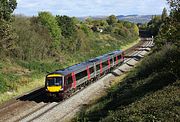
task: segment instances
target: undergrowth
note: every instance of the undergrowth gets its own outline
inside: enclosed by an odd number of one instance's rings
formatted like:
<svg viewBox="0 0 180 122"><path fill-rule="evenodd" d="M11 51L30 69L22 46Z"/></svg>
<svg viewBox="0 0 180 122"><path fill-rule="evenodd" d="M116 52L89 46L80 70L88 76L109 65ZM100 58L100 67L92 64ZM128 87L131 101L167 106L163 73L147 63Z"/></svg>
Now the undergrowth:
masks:
<svg viewBox="0 0 180 122"><path fill-rule="evenodd" d="M180 69L179 58L180 52L177 47L173 46L165 46L161 51L155 52L144 58L140 64L132 71L128 75L124 80L114 87L109 90L107 96L103 97L97 101L97 103L92 104L82 109L81 113L73 120L75 121L103 121L107 122L114 121L134 121L132 122L139 121L180 121L180 82L179 77L180 79L180 73L179 75Z"/></svg>

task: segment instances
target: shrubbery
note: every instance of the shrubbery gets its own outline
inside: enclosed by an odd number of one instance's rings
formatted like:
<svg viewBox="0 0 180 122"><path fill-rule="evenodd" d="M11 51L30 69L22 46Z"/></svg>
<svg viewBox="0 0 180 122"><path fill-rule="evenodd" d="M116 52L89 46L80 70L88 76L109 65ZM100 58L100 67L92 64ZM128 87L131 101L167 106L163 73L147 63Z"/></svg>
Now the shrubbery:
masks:
<svg viewBox="0 0 180 122"><path fill-rule="evenodd" d="M180 50L179 52L178 47L174 46L166 45L168 46L164 46L164 47L161 51L157 52L153 52L155 53L151 56L145 59L144 60L142 63L143 67L138 68L138 69L137 73L139 77L148 77L148 75L154 73L159 72L168 71L174 74L175 76L180 77L179 72L178 72L180 68L178 66L180 65L178 60L180 60L179 54L180 56Z"/></svg>
<svg viewBox="0 0 180 122"><path fill-rule="evenodd" d="M6 91L7 89L6 80L5 82L4 77L1 73L0 76L0 91L1 93Z"/></svg>

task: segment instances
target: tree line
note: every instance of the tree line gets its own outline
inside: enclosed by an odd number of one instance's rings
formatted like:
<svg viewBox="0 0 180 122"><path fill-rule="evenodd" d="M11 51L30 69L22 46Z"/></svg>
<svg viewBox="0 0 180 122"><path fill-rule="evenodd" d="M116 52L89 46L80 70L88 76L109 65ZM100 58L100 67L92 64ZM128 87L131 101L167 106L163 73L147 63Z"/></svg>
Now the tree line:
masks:
<svg viewBox="0 0 180 122"><path fill-rule="evenodd" d="M113 14L106 19L102 20L95 20L88 18L84 21L80 21L75 17L71 17L58 15L54 16L49 12L39 12L38 16L28 17L21 15L12 15L13 12L16 8L17 4L16 0L2 0L0 6L0 27L1 25L0 32L0 57L7 57L15 59L28 61L29 60L42 60L55 57L61 57L65 54L74 54L78 52L78 51L83 52L88 52L88 50L95 50L99 48L94 49L95 46L90 46L95 39L97 35L109 34L114 37L118 40L125 38L137 38L139 33L138 27L135 24L118 20Z"/></svg>
<svg viewBox="0 0 180 122"><path fill-rule="evenodd" d="M180 62L179 64L180 56L180 49L179 51L180 43L180 5L179 0L167 0L168 5L169 3L170 9L169 16L166 8L163 9L162 14L163 15L157 16L153 16L151 21L148 23L144 25L145 29L150 31L151 33L155 38L154 43L155 41L155 46L153 50L154 53L160 52L163 53L167 52L169 56L167 60L169 60L168 64L167 62L165 63L169 65L166 67L164 67L164 72L170 72L177 77L178 80L180 76L179 72L180 70Z"/></svg>

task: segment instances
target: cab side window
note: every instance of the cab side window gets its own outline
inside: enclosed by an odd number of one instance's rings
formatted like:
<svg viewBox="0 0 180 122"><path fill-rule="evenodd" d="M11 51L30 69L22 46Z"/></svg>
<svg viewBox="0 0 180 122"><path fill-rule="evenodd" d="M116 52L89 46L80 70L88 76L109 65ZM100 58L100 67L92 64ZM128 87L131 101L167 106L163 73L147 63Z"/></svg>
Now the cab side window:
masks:
<svg viewBox="0 0 180 122"><path fill-rule="evenodd" d="M121 55L120 56L119 54L118 59L121 59Z"/></svg>
<svg viewBox="0 0 180 122"><path fill-rule="evenodd" d="M72 76L68 76L66 81L66 85L72 84L73 82Z"/></svg>

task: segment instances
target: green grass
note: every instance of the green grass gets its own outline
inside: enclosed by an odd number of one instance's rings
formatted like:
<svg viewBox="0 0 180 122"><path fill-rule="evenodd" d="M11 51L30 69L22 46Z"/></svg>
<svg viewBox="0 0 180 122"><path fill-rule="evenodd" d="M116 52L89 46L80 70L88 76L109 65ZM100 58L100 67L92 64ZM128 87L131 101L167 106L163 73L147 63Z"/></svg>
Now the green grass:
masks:
<svg viewBox="0 0 180 122"><path fill-rule="evenodd" d="M7 89L6 80L5 82L4 77L1 73L0 76L0 91L1 93L7 90Z"/></svg>
<svg viewBox="0 0 180 122"><path fill-rule="evenodd" d="M144 59L137 67L137 68L130 72L126 78L121 82L110 89L107 95L99 99L96 103L89 105L83 109L79 115L73 121L103 121L107 122L112 121L134 121L132 122L141 121L180 121L180 79L179 81L180 75L179 76L180 68L179 60L178 56L180 53L177 47L171 46L166 46L163 50L154 53Z"/></svg>
<svg viewBox="0 0 180 122"><path fill-rule="evenodd" d="M0 104L6 102L6 101L18 96L19 96L36 88L40 87L44 85L44 76L38 76L42 78L37 79L39 78L33 78L33 79L21 77L21 80L25 80L27 81L26 85L25 83L22 85L18 84L17 87L17 89L15 90L13 90L6 92L0 94Z"/></svg>

